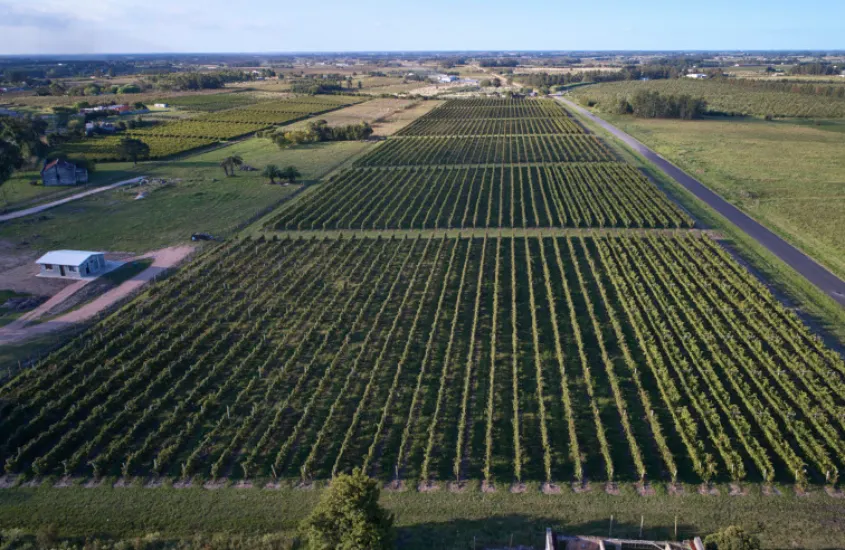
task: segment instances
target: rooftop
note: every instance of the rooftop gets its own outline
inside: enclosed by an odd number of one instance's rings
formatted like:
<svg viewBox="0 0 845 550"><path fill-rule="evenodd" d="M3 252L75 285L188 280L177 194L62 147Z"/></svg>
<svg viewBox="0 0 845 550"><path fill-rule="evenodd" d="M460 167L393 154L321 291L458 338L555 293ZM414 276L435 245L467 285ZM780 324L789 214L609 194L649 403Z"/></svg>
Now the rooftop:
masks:
<svg viewBox="0 0 845 550"><path fill-rule="evenodd" d="M93 255L102 254L102 252L83 251L71 250L59 250L48 252L37 260L36 263L41 264L52 264L70 266L81 266L87 259Z"/></svg>

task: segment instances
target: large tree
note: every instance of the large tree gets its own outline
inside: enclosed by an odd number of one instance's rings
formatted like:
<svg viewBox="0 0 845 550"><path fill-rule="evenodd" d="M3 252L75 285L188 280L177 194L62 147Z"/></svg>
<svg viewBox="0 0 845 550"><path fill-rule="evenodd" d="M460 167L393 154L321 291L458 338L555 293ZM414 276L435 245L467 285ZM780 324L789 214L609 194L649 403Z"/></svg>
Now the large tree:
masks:
<svg viewBox="0 0 845 550"><path fill-rule="evenodd" d="M122 160L132 161L134 165L137 165L138 160L141 160L149 158L150 152L149 146L140 139L128 138L124 138L119 143L117 147L118 155Z"/></svg>
<svg viewBox="0 0 845 550"><path fill-rule="evenodd" d="M263 176L269 179L271 184L275 184L277 178L283 177L282 171L274 164L268 164L264 169L262 173Z"/></svg>
<svg viewBox="0 0 845 550"><path fill-rule="evenodd" d="M20 169L26 164L41 158L45 155L48 149L43 136L47 124L41 119L30 119L0 116L0 185L6 182L16 170Z"/></svg>
<svg viewBox="0 0 845 550"><path fill-rule="evenodd" d="M312 513L303 523L301 527L303 538L307 548L311 550L386 550L393 547L393 516L381 507L378 502L380 490L377 482L356 469L351 475L342 474L332 480L331 486L323 495L319 503Z"/></svg>

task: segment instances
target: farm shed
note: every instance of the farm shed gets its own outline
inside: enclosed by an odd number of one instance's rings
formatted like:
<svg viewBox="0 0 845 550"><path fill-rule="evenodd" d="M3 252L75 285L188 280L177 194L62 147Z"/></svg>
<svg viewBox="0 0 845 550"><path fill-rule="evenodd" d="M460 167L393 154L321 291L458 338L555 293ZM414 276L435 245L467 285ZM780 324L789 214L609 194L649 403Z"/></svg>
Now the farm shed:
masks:
<svg viewBox="0 0 845 550"><path fill-rule="evenodd" d="M41 270L37 276L76 279L80 279L101 272L106 266L104 254L99 252L66 250L50 251L35 262L40 265Z"/></svg>
<svg viewBox="0 0 845 550"><path fill-rule="evenodd" d="M42 181L45 186L74 185L88 182L88 173L87 168L79 167L72 163L59 159L46 163L41 172Z"/></svg>

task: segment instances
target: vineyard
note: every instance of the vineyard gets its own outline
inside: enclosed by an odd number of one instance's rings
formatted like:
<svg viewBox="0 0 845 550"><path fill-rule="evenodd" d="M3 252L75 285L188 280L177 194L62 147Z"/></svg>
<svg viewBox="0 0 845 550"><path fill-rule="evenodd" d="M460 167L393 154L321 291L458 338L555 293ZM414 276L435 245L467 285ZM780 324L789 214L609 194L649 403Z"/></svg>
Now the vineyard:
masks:
<svg viewBox="0 0 845 550"><path fill-rule="evenodd" d="M246 93L233 93L182 97L173 105L182 108L207 112L188 119L166 122L147 128L127 131L125 136L143 140L150 148L150 159L163 158L213 144L217 142L239 138L273 126L292 122L358 102L359 98L342 96L330 96L326 98L304 97L293 97L254 103ZM120 160L116 148L121 136L98 136L62 145L62 152L68 155L82 157L97 161Z"/></svg>
<svg viewBox="0 0 845 550"><path fill-rule="evenodd" d="M488 118L484 119L464 118L426 118L419 119L399 132L399 136L423 136L470 135L474 136L491 135L581 134L585 132L582 127L567 117L543 118Z"/></svg>
<svg viewBox="0 0 845 550"><path fill-rule="evenodd" d="M615 160L612 155L594 135L508 136L489 137L412 137L391 139L357 162L357 166L396 166L446 164L502 164L556 162L609 162Z"/></svg>
<svg viewBox="0 0 845 550"><path fill-rule="evenodd" d="M0 389L0 452L7 471L49 474L324 478L359 467L381 479L524 481L608 480L837 482L839 468L845 465L845 363L805 329L797 318L707 236L574 237L390 238L238 240L217 248Z"/></svg>
<svg viewBox="0 0 845 550"><path fill-rule="evenodd" d="M507 227L628 227L669 228L692 227L692 221L639 172L629 166L616 163L591 163L512 167L356 169L347 171L281 212L268 225L281 229L397 229Z"/></svg>
<svg viewBox="0 0 845 550"><path fill-rule="evenodd" d="M0 458L7 472L38 475L319 480L359 467L379 480L418 483L479 480L502 486L530 482L777 482L836 486L845 463L845 362L709 235L692 229L696 222L634 167L617 161L609 148L570 117L559 103L544 99L470 99L445 102L326 181L316 185L266 218L262 236L238 237L205 249L194 261L0 387ZM298 104L317 112L344 98L332 96L256 103L173 124L195 125L185 136L221 134L262 122L256 116L292 113L279 105ZM358 234L363 230L385 230L386 235ZM536 228L518 236L511 228ZM150 135L150 140L184 140Z"/></svg>

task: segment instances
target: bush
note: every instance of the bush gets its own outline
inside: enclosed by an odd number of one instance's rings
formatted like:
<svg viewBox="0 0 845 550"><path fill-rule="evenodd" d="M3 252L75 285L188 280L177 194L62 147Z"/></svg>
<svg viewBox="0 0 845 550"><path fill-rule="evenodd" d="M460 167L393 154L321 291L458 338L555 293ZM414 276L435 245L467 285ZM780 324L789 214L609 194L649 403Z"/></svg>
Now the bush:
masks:
<svg viewBox="0 0 845 550"><path fill-rule="evenodd" d="M746 532L739 526L730 526L710 535L705 538L705 546L707 550L760 550L761 546L760 542L757 536Z"/></svg>
<svg viewBox="0 0 845 550"><path fill-rule="evenodd" d="M372 550L392 548L394 518L378 504L380 490L378 483L357 469L350 475L342 474L333 480L331 486L312 513L303 523L301 529L306 548L317 550Z"/></svg>

